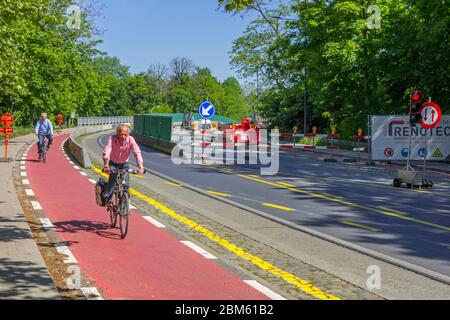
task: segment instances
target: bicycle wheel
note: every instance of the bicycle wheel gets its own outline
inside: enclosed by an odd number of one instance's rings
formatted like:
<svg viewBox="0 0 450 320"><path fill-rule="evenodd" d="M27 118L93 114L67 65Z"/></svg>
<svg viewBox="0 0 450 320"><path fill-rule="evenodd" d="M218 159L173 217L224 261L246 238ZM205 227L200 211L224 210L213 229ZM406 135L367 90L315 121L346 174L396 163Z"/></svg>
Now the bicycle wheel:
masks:
<svg viewBox="0 0 450 320"><path fill-rule="evenodd" d="M111 227L114 228L116 227L117 223L117 206L116 193L114 193L112 197L111 204L112 205L108 207L109 216L110 216Z"/></svg>
<svg viewBox="0 0 450 320"><path fill-rule="evenodd" d="M120 226L121 238L124 239L127 235L128 231L129 217L129 196L128 192L123 192L122 195L119 205L119 212Z"/></svg>
<svg viewBox="0 0 450 320"><path fill-rule="evenodd" d="M46 163L47 151L46 145L44 142L44 145L42 149L43 155L42 153L43 158L43 162Z"/></svg>

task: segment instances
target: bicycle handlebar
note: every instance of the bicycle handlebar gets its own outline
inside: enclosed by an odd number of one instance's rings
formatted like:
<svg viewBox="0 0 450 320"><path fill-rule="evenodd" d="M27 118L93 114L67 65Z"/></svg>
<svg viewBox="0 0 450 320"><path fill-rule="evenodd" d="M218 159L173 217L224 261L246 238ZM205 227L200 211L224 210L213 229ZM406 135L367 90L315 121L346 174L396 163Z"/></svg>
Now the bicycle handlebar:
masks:
<svg viewBox="0 0 450 320"><path fill-rule="evenodd" d="M128 173L135 175L137 175L141 173L137 170L129 169L127 170L123 169L113 170L115 169L110 169L111 173L116 173L120 171L128 171ZM143 174L147 173L145 169Z"/></svg>

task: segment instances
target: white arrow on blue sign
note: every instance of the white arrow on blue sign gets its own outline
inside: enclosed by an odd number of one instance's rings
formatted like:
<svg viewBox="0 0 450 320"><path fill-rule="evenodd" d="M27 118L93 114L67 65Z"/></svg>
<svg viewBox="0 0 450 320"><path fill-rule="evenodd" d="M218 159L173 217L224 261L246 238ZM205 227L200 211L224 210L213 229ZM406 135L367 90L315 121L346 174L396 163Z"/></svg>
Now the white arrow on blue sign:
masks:
<svg viewBox="0 0 450 320"><path fill-rule="evenodd" d="M213 118L215 114L215 107L211 102L207 101L206 101L202 103L199 108L199 113L202 118L207 120Z"/></svg>

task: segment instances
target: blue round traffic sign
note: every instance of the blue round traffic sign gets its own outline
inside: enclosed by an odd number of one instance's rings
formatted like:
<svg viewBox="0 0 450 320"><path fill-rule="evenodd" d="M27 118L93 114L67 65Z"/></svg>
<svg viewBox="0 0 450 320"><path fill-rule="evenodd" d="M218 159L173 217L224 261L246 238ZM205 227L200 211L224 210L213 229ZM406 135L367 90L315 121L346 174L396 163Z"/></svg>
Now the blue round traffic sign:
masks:
<svg viewBox="0 0 450 320"><path fill-rule="evenodd" d="M407 158L409 154L409 148L405 148L403 149L402 149L401 153L404 158Z"/></svg>
<svg viewBox="0 0 450 320"><path fill-rule="evenodd" d="M214 117L215 113L215 107L211 102L207 101L206 101L202 103L199 108L199 113L202 118L208 120Z"/></svg>
<svg viewBox="0 0 450 320"><path fill-rule="evenodd" d="M425 158L426 157L428 153L426 149L425 148L421 148L418 152L419 157Z"/></svg>

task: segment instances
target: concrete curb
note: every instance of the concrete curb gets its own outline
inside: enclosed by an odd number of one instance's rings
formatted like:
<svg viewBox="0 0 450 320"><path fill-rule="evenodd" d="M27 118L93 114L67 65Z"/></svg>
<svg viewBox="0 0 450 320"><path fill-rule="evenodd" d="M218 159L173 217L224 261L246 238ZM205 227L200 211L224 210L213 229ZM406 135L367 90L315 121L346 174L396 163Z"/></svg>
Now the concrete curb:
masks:
<svg viewBox="0 0 450 320"><path fill-rule="evenodd" d="M92 164L87 150L84 145L80 146L76 141L77 138L84 135L92 134L104 131L111 130L113 125L103 125L101 126L89 127L78 129L71 133L67 142L67 147L71 155L80 163L83 168L88 169L92 169Z"/></svg>
<svg viewBox="0 0 450 320"><path fill-rule="evenodd" d="M146 168L147 172L166 180L176 184L180 184L188 189L218 201L220 201L246 211L250 212L267 219L281 224L291 228L332 243L382 261L396 266L413 272L439 282L450 285L450 277L444 275L415 265L363 247L320 232L303 226L298 225L283 219L275 217L261 211L212 194L206 192L196 187L150 169ZM98 144L103 148L101 137L97 139Z"/></svg>

